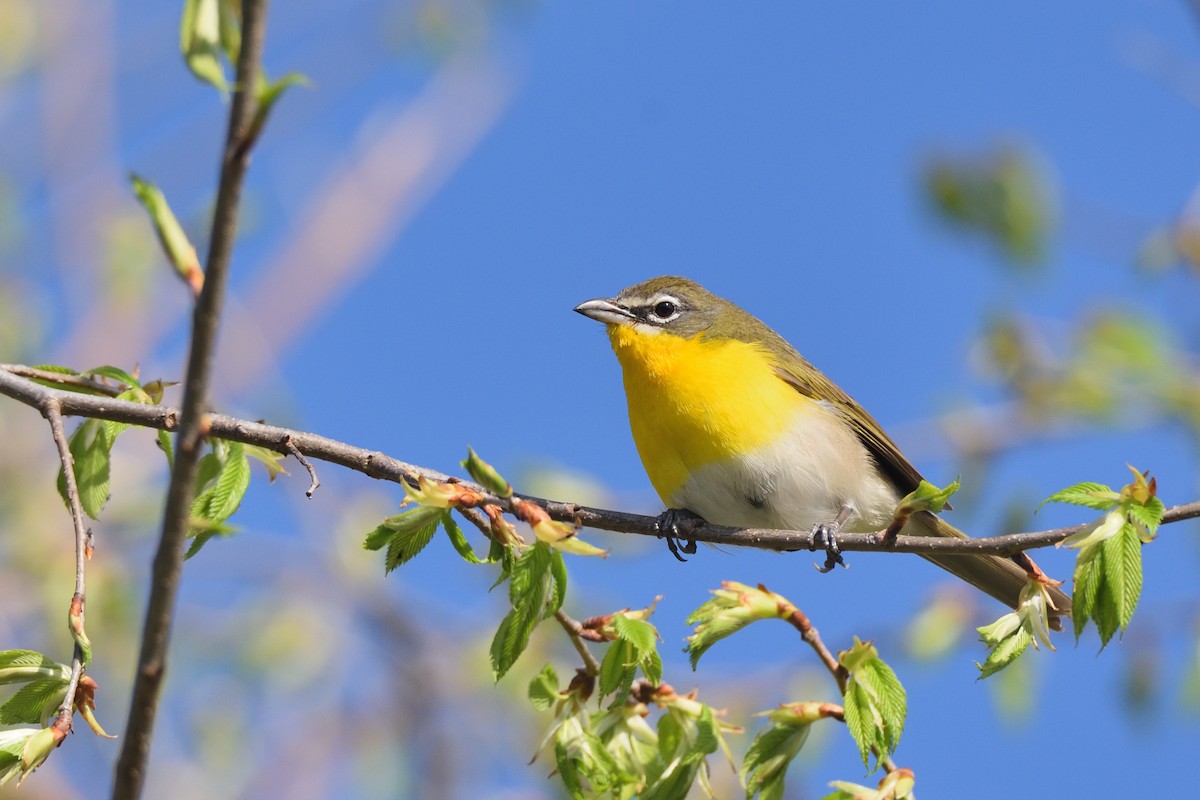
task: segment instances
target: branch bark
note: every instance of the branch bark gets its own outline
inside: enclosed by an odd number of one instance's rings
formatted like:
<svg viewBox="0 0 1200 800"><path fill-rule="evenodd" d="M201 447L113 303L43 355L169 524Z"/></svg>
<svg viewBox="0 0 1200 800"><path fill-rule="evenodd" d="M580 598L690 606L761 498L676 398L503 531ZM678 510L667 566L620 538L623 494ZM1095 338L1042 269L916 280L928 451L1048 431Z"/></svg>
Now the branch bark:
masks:
<svg viewBox="0 0 1200 800"><path fill-rule="evenodd" d="M41 405L41 411L48 422L58 451L64 475L64 482L74 532L75 554L75 584L69 614L73 636L86 636L84 628L85 584L86 565L90 534L85 521L74 466L74 461L63 424L60 404L54 397L47 397ZM67 690L59 709L55 726L64 735L71 732L75 700L85 661L84 649L80 639L76 638Z"/></svg>
<svg viewBox="0 0 1200 800"><path fill-rule="evenodd" d="M384 453L355 446L312 433L283 428L220 414L208 415L208 436L261 446L288 455L291 451L283 441L310 458L336 464L374 478L416 486L419 475L438 482L456 482L487 493L471 482L392 458ZM925 553L951 555L1012 555L1021 551L1052 546L1084 528L1085 524L1053 529L967 539L947 539L901 535L890 545L881 542L879 533L839 534L838 543L843 551ZM59 401L64 414L113 420L155 429L174 430L180 427L181 412L174 408L85 395L45 387L0 368L0 393L38 409L44 397L53 396ZM541 506L555 519L574 522L591 528L656 537L655 517L521 495L508 500L487 495L487 501L509 510L513 500L526 500ZM817 545L811 532L757 529L740 529L706 524L689 535L697 541L778 551L812 550ZM1162 521L1167 524L1200 517L1200 500L1167 508Z"/></svg>
<svg viewBox="0 0 1200 800"><path fill-rule="evenodd" d="M203 288L194 308L182 410L173 414L178 423L175 459L168 488L162 530L154 561L141 645L123 748L115 769L112 796L115 800L131 800L142 794L161 687L166 668L170 632L178 592L197 467L207 427L205 413L209 405L209 378L238 220L242 186L249 159L248 133L255 113L268 0L243 0L241 44L236 71L236 87L231 103Z"/></svg>

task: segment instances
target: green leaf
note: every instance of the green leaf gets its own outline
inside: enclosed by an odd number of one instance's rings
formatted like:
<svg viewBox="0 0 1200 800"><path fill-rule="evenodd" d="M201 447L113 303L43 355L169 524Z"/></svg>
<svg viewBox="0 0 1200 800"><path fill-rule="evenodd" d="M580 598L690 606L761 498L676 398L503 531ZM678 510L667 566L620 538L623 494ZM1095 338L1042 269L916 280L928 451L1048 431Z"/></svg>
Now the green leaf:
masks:
<svg viewBox="0 0 1200 800"><path fill-rule="evenodd" d="M929 511L933 513L939 513L948 506L949 498L960 489L960 483L957 479L944 488L940 488L925 480L921 480L917 488L911 492L900 501L897 509L907 516L920 511Z"/></svg>
<svg viewBox="0 0 1200 800"><path fill-rule="evenodd" d="M747 800L757 795L763 800L781 800L784 796L784 779L788 768L807 740L811 728L810 724L796 725L770 725L759 732L751 744L744 758L740 772L741 778L746 787Z"/></svg>
<svg viewBox="0 0 1200 800"><path fill-rule="evenodd" d="M898 745L906 714L906 694L894 672L879 658L875 649L870 643L861 642L856 638L854 647L838 655L840 663L850 671L844 695L844 708L846 724L857 744L865 766L871 769L870 758L873 747L876 752L876 768L880 758L893 752Z"/></svg>
<svg viewBox="0 0 1200 800"><path fill-rule="evenodd" d="M224 522L216 522L193 519L189 535L191 542L188 549L185 553L185 559L190 559L199 553L208 542L215 538L225 538L233 535L239 530L237 527Z"/></svg>
<svg viewBox="0 0 1200 800"><path fill-rule="evenodd" d="M1125 511L1130 519L1146 528L1148 535L1152 539L1160 524L1165 509L1161 500L1156 497L1152 497L1144 504L1129 501L1125 505Z"/></svg>
<svg viewBox="0 0 1200 800"><path fill-rule="evenodd" d="M562 697L559 691L559 680L557 674L551 665L546 664L541 671L531 679L528 690L528 696L533 706L539 710L547 710L553 707Z"/></svg>
<svg viewBox="0 0 1200 800"><path fill-rule="evenodd" d="M552 615L560 609L565 599L568 575L564 560L561 552L555 549L550 549L550 573L553 584L553 595L546 613L546 617Z"/></svg>
<svg viewBox="0 0 1200 800"><path fill-rule="evenodd" d="M619 639L611 643L602 661L597 686L602 697L617 693L616 703L622 703L628 692L636 675L637 656L634 647L630 642Z"/></svg>
<svg viewBox="0 0 1200 800"><path fill-rule="evenodd" d="M658 638L657 631L653 625L643 620L630 617L624 614L617 614L612 621L613 629L620 639L630 642L636 649L639 655L656 650Z"/></svg>
<svg viewBox="0 0 1200 800"><path fill-rule="evenodd" d="M0 708L0 725L10 725L29 724L46 725L66 696L68 681L56 679L35 680L26 684L11 696Z"/></svg>
<svg viewBox="0 0 1200 800"><path fill-rule="evenodd" d="M221 61L221 9L219 0L185 0L180 29L180 48L188 67L197 78L212 85L224 94L228 89L223 65Z"/></svg>
<svg viewBox="0 0 1200 800"><path fill-rule="evenodd" d="M241 11L240 0L220 0L220 12L219 19L220 23L219 38L222 48L229 63L236 64L240 53L241 39L240 21Z"/></svg>
<svg viewBox="0 0 1200 800"><path fill-rule="evenodd" d="M396 533L389 542L385 557L385 574L389 573L410 560L428 545L437 529L437 522L432 522L425 526L414 530Z"/></svg>
<svg viewBox="0 0 1200 800"><path fill-rule="evenodd" d="M509 592L512 609L502 622L493 639L490 652L494 675L497 681L504 676L527 646L532 631L540 621L554 613L554 598L558 597L558 582L553 576L554 554L549 545L539 541L513 562L509 584Z"/></svg>
<svg viewBox="0 0 1200 800"><path fill-rule="evenodd" d="M716 643L758 620L784 617L786 609L795 608L785 598L765 589L726 580L720 590L712 590L714 597L696 609L686 620L687 624L696 626L692 635L688 639L687 650L693 671L704 652Z"/></svg>
<svg viewBox="0 0 1200 800"><path fill-rule="evenodd" d="M287 456L274 450L258 445L243 445L245 454L248 458L252 458L260 462L266 469L269 482L273 482L278 476L288 474L283 465L286 460Z"/></svg>
<svg viewBox="0 0 1200 800"><path fill-rule="evenodd" d="M983 664L975 663L981 672L981 678L986 678L1007 667L1021 655L1033 639L1032 634L1023 628L1017 628L1013 633L999 642L991 651Z"/></svg>
<svg viewBox="0 0 1200 800"><path fill-rule="evenodd" d="M261 75L258 88L257 106L250 128L250 133L248 137L252 140L259 136L276 102L281 98L285 91L293 86L311 86L309 79L303 74L296 72L290 72L275 81L269 81Z"/></svg>
<svg viewBox="0 0 1200 800"><path fill-rule="evenodd" d="M492 558L480 558L474 551L461 529L453 519L449 509L445 509L442 515L442 524L456 552L466 561L473 564L481 564L492 563Z"/></svg>
<svg viewBox="0 0 1200 800"><path fill-rule="evenodd" d="M86 515L97 520L109 496L110 453L103 431L103 424L101 420L90 419L83 422L69 439L69 447L74 463L74 469L81 505ZM60 495L67 503L65 475L60 467L58 478L58 488Z"/></svg>
<svg viewBox="0 0 1200 800"><path fill-rule="evenodd" d="M1052 494L1038 505L1038 509L1049 503L1060 503L1084 506L1094 509L1104 511L1117 505L1120 501L1120 495L1105 484L1091 482L1082 482L1066 488Z"/></svg>
<svg viewBox="0 0 1200 800"><path fill-rule="evenodd" d="M364 549L373 550L387 549L385 567L387 572L412 559L429 543L442 520L443 509L435 507L418 505L409 508L396 515L387 518L367 535L363 545Z"/></svg>
<svg viewBox="0 0 1200 800"><path fill-rule="evenodd" d="M57 662L40 652L21 649L0 651L0 685L23 682L46 678L53 678L65 681L69 680L70 668Z"/></svg>
<svg viewBox="0 0 1200 800"><path fill-rule="evenodd" d="M537 620L529 616L525 608L513 608L502 620L493 639L489 652L493 669L494 678L497 682L505 675L523 652L526 647Z"/></svg>
<svg viewBox="0 0 1200 800"><path fill-rule="evenodd" d="M128 388L140 388L140 382L131 374L117 367L109 365L105 365L82 371L81 374L87 376L98 376L108 378Z"/></svg>
<svg viewBox="0 0 1200 800"><path fill-rule="evenodd" d="M1137 606L1142 585L1142 542L1134 526L1127 523L1117 534L1081 551L1077 559L1074 578L1073 615L1075 632L1078 639L1089 619L1095 624L1104 648L1114 635L1127 627Z"/></svg>
<svg viewBox="0 0 1200 800"><path fill-rule="evenodd" d="M159 430L157 433L158 446L163 452L167 461L169 469L173 469L174 459L173 446L171 436L166 430Z"/></svg>
<svg viewBox="0 0 1200 800"><path fill-rule="evenodd" d="M230 518L240 505L250 482L250 467L241 442L226 442L224 456L218 455L216 473L206 487L199 491L192 505L191 516L214 523L222 522ZM208 476L203 474L198 476L197 487L202 486L200 479ZM211 472L211 466L203 472Z"/></svg>

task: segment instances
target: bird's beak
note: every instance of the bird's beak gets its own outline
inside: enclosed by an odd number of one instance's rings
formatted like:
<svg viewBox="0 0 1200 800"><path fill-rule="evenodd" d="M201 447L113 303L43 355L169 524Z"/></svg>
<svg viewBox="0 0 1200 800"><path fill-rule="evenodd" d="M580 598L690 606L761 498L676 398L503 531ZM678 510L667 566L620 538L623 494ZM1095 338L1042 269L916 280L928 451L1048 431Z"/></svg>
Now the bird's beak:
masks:
<svg viewBox="0 0 1200 800"><path fill-rule="evenodd" d="M595 320L608 324L630 324L634 319L633 315L625 308L609 299L592 299L575 306L574 311Z"/></svg>

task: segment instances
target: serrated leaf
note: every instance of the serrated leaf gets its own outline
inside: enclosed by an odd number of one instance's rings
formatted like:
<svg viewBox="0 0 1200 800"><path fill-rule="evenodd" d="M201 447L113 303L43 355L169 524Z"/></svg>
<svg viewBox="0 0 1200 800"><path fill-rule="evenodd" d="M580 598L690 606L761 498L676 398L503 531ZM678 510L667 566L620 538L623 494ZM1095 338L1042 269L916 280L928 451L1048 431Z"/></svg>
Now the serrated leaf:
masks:
<svg viewBox="0 0 1200 800"><path fill-rule="evenodd" d="M1082 482L1056 492L1044 500L1038 505L1038 509L1049 503L1062 503L1083 506L1102 511L1107 510L1118 504L1120 500L1120 495L1108 486L1103 484L1091 482Z"/></svg>
<svg viewBox="0 0 1200 800"><path fill-rule="evenodd" d="M799 725L770 725L760 731L751 744L743 760L740 775L746 787L746 795L748 800L756 795L762 800L773 800L783 797L784 779L788 768L807 740L811 728L809 724Z"/></svg>
<svg viewBox="0 0 1200 800"><path fill-rule="evenodd" d="M512 610L503 620L493 640L490 652L495 677L498 681L511 667L527 646L531 634L538 622L554 613L553 598L557 597L557 581L553 576L554 552L544 542L538 542L513 562L509 582L509 593Z"/></svg>
<svg viewBox="0 0 1200 800"><path fill-rule="evenodd" d="M215 476L211 479L211 483L199 493L193 503L191 515L214 523L224 522L236 511L243 499L250 482L250 467L241 442L227 442L227 448L224 458L220 459Z"/></svg>
<svg viewBox="0 0 1200 800"><path fill-rule="evenodd" d="M843 696L844 720L848 730L858 746L864 765L870 770L870 755L875 736L875 724L869 698L861 685L853 681L847 684L847 689Z"/></svg>
<svg viewBox="0 0 1200 800"><path fill-rule="evenodd" d="M986 678L998 672L1008 666L1022 654L1032 640L1032 634L1023 629L1018 629L1011 635L1000 641L991 651L983 664L975 663L981 672L980 678Z"/></svg>
<svg viewBox="0 0 1200 800"><path fill-rule="evenodd" d="M221 48L220 0L185 0L180 29L180 48L188 67L197 78L212 85L224 94L228 89L223 65L220 58Z"/></svg>
<svg viewBox="0 0 1200 800"><path fill-rule="evenodd" d="M28 724L45 725L54 714L66 695L67 681L56 679L39 679L26 684L11 696L0 708L0 725L11 725Z"/></svg>
<svg viewBox="0 0 1200 800"><path fill-rule="evenodd" d="M620 639L630 642L636 649L639 655L656 650L658 637L655 627L650 623L643 620L631 618L623 614L618 614L612 620L613 630Z"/></svg>
<svg viewBox="0 0 1200 800"><path fill-rule="evenodd" d="M74 470L81 505L88 517L97 520L109 496L110 453L103 435L102 421L91 419L83 422L69 439L69 447L74 463ZM65 475L60 467L58 478L58 489L61 497L67 502Z"/></svg>
<svg viewBox="0 0 1200 800"><path fill-rule="evenodd" d="M870 756L873 747L876 752L876 768L881 756L892 753L898 744L903 729L906 712L906 696L902 686L892 670L879 658L873 644L856 640L852 648L839 654L839 662L851 671L844 695L845 721L860 750L864 765L871 769Z"/></svg>
<svg viewBox="0 0 1200 800"><path fill-rule="evenodd" d="M385 574L389 573L413 558L426 547L431 540L437 529L438 525L434 522L423 527L407 532L397 532L388 544L385 557Z"/></svg>
<svg viewBox="0 0 1200 800"><path fill-rule="evenodd" d="M499 681L508 671L524 651L537 620L529 616L526 609L513 608L502 620L494 637L489 651L495 680Z"/></svg>
<svg viewBox="0 0 1200 800"><path fill-rule="evenodd" d="M23 682L45 678L56 678L65 682L69 679L70 668L57 662L40 652L22 649L0 651L0 685Z"/></svg>
<svg viewBox="0 0 1200 800"><path fill-rule="evenodd" d="M79 372L71 368L62 365L48 364L39 364L31 367L31 369L44 372L49 372L67 375L79 375Z"/></svg>
<svg viewBox="0 0 1200 800"><path fill-rule="evenodd" d="M533 706L539 710L547 710L553 707L562 697L559 691L559 680L556 672L550 664L546 664L531 680L528 689L528 696Z"/></svg>
<svg viewBox="0 0 1200 800"><path fill-rule="evenodd" d="M878 657L860 668L854 675L869 691L879 712L882 729L882 740L888 753L893 752L899 744L906 718L906 695L905 690L892 669Z"/></svg>
<svg viewBox="0 0 1200 800"><path fill-rule="evenodd" d="M1139 599L1142 583L1142 542L1134 525L1126 523L1116 534L1081 552L1077 559L1074 578L1073 617L1077 639L1089 619L1095 624L1103 647L1110 641L1113 635L1127 627Z"/></svg>
<svg viewBox="0 0 1200 800"><path fill-rule="evenodd" d="M1132 526L1127 526L1121 533L1105 544L1106 552L1106 562L1121 565L1114 571L1119 577L1119 586L1114 582L1115 615L1119 629L1124 630L1129 623L1139 600L1143 580L1142 555L1142 543Z"/></svg>
<svg viewBox="0 0 1200 800"><path fill-rule="evenodd" d="M1130 502L1125 504L1125 510L1130 519L1146 528L1149 538L1153 537L1160 524L1165 508L1161 500L1156 497L1152 497L1144 504Z"/></svg>
<svg viewBox="0 0 1200 800"><path fill-rule="evenodd" d="M462 530L453 519L448 508L442 515L442 525L448 536L455 551L467 562L473 564L480 564L491 563L491 558L480 558L474 551Z"/></svg>
<svg viewBox="0 0 1200 800"><path fill-rule="evenodd" d="M606 696L619 692L616 702L622 702L636 675L637 657L634 648L629 642L619 639L611 643L602 661L598 679L598 686L601 696Z"/></svg>

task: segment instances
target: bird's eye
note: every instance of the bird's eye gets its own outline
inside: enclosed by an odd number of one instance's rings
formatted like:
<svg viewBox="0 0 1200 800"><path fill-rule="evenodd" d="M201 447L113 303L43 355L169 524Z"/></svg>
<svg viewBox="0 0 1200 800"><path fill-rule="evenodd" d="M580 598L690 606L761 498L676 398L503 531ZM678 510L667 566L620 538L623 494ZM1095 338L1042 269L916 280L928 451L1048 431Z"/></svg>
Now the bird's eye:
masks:
<svg viewBox="0 0 1200 800"><path fill-rule="evenodd" d="M677 309L675 303L663 300L657 303L653 308L653 314L657 317L664 320L670 318L675 314Z"/></svg>

